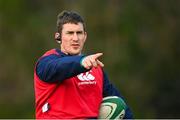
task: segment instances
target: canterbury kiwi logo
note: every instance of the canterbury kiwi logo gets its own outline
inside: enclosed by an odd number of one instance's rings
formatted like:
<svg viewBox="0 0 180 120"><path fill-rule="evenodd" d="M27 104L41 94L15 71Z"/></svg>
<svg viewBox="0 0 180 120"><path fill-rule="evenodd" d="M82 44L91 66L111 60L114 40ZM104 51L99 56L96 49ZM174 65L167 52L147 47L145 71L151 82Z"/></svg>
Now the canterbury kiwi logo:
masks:
<svg viewBox="0 0 180 120"><path fill-rule="evenodd" d="M79 74L78 76L77 74L78 79L82 81L94 80L96 78L90 73L91 71L88 72Z"/></svg>

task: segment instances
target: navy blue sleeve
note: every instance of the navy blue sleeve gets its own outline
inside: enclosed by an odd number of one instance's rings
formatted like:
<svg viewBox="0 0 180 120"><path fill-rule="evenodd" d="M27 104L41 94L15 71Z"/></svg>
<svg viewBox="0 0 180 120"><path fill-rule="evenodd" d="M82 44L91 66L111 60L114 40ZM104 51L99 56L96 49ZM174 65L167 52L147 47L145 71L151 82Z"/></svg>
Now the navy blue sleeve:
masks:
<svg viewBox="0 0 180 120"><path fill-rule="evenodd" d="M107 74L103 71L104 78L103 91L103 97L112 96L117 96L122 97L118 91L109 80Z"/></svg>
<svg viewBox="0 0 180 120"><path fill-rule="evenodd" d="M45 57L44 57L39 60L36 67L36 72L40 79L44 81L49 83L60 82L66 79L79 74L83 72L89 71L83 67L80 63L80 62L83 57L84 56L72 56L60 57L56 55L50 55Z"/></svg>
<svg viewBox="0 0 180 120"><path fill-rule="evenodd" d="M119 91L114 87L116 86L112 86L114 85L109 81L108 77L104 71L103 70L104 77L103 92L103 97L112 96L117 96L123 99L124 101L125 103L125 101L124 97L119 93L121 92L117 92ZM126 103L127 107L127 108L125 112L126 114L125 113L124 119L133 119L133 115L132 112L127 104Z"/></svg>

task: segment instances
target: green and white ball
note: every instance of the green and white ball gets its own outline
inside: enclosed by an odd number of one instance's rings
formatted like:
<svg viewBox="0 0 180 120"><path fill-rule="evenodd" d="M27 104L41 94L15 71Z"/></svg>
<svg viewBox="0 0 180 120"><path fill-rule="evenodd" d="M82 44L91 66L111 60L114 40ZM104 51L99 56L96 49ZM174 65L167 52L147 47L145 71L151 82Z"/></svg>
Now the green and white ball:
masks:
<svg viewBox="0 0 180 120"><path fill-rule="evenodd" d="M99 114L98 118L101 119L123 119L123 118L125 114L125 110L127 106L126 105L124 101L120 98L116 96L110 96L103 98L103 100L100 107Z"/></svg>

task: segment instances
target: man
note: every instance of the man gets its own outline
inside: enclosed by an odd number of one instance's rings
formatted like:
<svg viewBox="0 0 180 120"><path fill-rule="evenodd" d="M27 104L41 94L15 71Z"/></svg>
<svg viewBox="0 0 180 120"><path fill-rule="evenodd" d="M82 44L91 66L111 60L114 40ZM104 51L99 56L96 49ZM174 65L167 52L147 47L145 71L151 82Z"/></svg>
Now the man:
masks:
<svg viewBox="0 0 180 120"><path fill-rule="evenodd" d="M71 11L64 11L58 15L57 22L57 33L55 33L55 37L56 41L60 44L60 49L53 49L45 53L37 62L34 73L35 98L36 100L36 118L50 118L48 119L57 118L70 119L77 118L97 118L98 116L100 104L101 104L103 97L110 96L117 96L122 97L119 93L110 82L107 76L102 68L104 65L99 59L100 56L102 56L102 53L98 53L86 56L81 54L83 47L87 37L87 33L86 31L85 24L82 18L78 13ZM129 108L127 108L125 118L132 118L132 114Z"/></svg>

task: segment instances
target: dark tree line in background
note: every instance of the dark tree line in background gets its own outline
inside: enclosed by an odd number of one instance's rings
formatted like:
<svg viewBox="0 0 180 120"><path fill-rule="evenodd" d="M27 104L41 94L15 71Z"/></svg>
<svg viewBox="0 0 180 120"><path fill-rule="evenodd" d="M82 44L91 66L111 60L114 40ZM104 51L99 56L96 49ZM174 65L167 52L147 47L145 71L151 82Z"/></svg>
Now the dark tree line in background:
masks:
<svg viewBox="0 0 180 120"><path fill-rule="evenodd" d="M179 96L180 74L180 0L92 0L88 1L84 0L63 0L0 0L0 109L0 118L34 118L34 99L33 76L34 65L38 57L42 55L47 50L55 47L58 48L59 46L53 39L54 33L56 30L56 17L58 13L65 9L68 10L74 10L80 13L84 18L87 24L88 38L85 48L84 53L89 54L99 52L103 52L104 54L102 60L105 64L105 70L108 72L110 80L114 82L116 86L125 97L127 102L134 112L134 118L180 118L180 100Z"/></svg>

